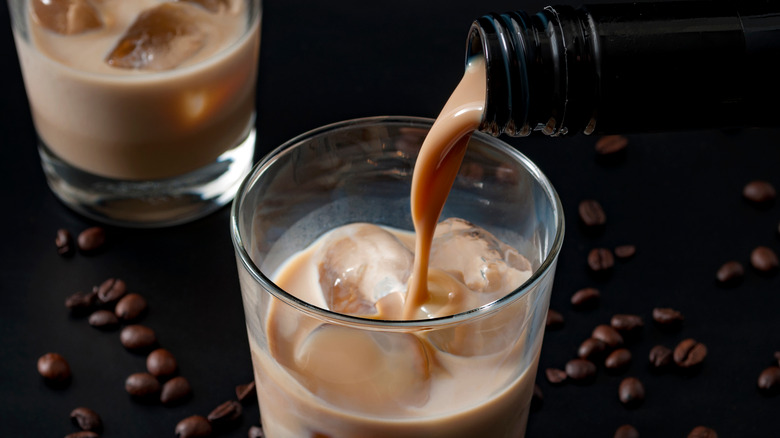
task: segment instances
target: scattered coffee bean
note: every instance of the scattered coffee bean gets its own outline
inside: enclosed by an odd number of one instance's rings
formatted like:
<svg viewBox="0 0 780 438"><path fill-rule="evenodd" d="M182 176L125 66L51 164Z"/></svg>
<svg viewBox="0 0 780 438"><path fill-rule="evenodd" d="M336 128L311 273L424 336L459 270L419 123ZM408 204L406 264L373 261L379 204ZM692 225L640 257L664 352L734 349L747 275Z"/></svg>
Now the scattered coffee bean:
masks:
<svg viewBox="0 0 780 438"><path fill-rule="evenodd" d="M251 426L248 432L248 438L265 438L265 436L262 428L258 426Z"/></svg>
<svg viewBox="0 0 780 438"><path fill-rule="evenodd" d="M104 304L109 304L115 302L125 295L127 288L126 283L120 279L110 278L101 283L97 288L97 295L100 302Z"/></svg>
<svg viewBox="0 0 780 438"><path fill-rule="evenodd" d="M639 438L639 434L636 428L631 425L626 424L619 427L614 434L614 438Z"/></svg>
<svg viewBox="0 0 780 438"><path fill-rule="evenodd" d="M85 315L91 313L97 302L97 293L93 291L86 293L79 291L65 299L65 306L75 315Z"/></svg>
<svg viewBox="0 0 780 438"><path fill-rule="evenodd" d="M86 431L100 432L102 429L102 422L100 416L94 411L86 407L78 407L70 413L70 418L77 426Z"/></svg>
<svg viewBox="0 0 780 438"><path fill-rule="evenodd" d="M125 389L130 395L139 398L146 398L157 394L160 390L160 383L153 375L143 372L137 372L139 373L134 373L127 377L125 384Z"/></svg>
<svg viewBox="0 0 780 438"><path fill-rule="evenodd" d="M147 309L147 302L142 296L136 293L130 293L123 296L117 303L114 311L117 317L125 321L130 321L138 319Z"/></svg>
<svg viewBox="0 0 780 438"><path fill-rule="evenodd" d="M48 381L56 383L63 383L68 381L71 376L70 366L63 356L57 353L47 353L38 358L37 364L37 368L40 375Z"/></svg>
<svg viewBox="0 0 780 438"><path fill-rule="evenodd" d="M687 436L687 438L718 438L717 433L713 429L703 426L696 426Z"/></svg>
<svg viewBox="0 0 780 438"><path fill-rule="evenodd" d="M255 382L252 381L246 384L237 385L235 388L236 399L240 402L246 402L251 401L255 399L257 395Z"/></svg>
<svg viewBox="0 0 780 438"><path fill-rule="evenodd" d="M760 373L757 384L759 389L764 392L770 394L776 393L780 391L780 367L776 366L769 366Z"/></svg>
<svg viewBox="0 0 780 438"><path fill-rule="evenodd" d="M743 196L748 200L757 204L763 204L768 203L774 200L776 195L775 188L768 181L755 180L750 182L743 187Z"/></svg>
<svg viewBox="0 0 780 438"><path fill-rule="evenodd" d="M605 273L611 270L614 266L614 257L611 251L605 248L594 248L589 253L587 257L587 262L590 270L596 273Z"/></svg>
<svg viewBox="0 0 780 438"><path fill-rule="evenodd" d="M237 400L228 400L218 406L208 414L207 419L215 428L223 428L231 425L241 417L243 410L242 406Z"/></svg>
<svg viewBox="0 0 780 438"><path fill-rule="evenodd" d="M552 330L561 328L564 324L564 318L562 314L552 309L548 309L546 320L546 328Z"/></svg>
<svg viewBox="0 0 780 438"><path fill-rule="evenodd" d="M586 359L592 359L602 354L606 350L607 346L603 340L591 337L585 340L580 344L577 355L581 358Z"/></svg>
<svg viewBox="0 0 780 438"><path fill-rule="evenodd" d="M661 328L668 329L676 329L682 324L684 317L681 312L671 308L654 308L652 314L653 319Z"/></svg>
<svg viewBox="0 0 780 438"><path fill-rule="evenodd" d="M566 372L562 370L554 368L547 368L545 371L546 379L552 384L558 384L562 383L566 380L567 376Z"/></svg>
<svg viewBox="0 0 780 438"><path fill-rule="evenodd" d="M104 246L106 239L105 230L101 227L96 226L84 230L78 235L77 240L78 248L85 253L93 253L99 251Z"/></svg>
<svg viewBox="0 0 780 438"><path fill-rule="evenodd" d="M750 253L750 260L751 264L756 270L767 273L775 271L778 267L780 263L776 254L772 249L764 246L758 246Z"/></svg>
<svg viewBox="0 0 780 438"><path fill-rule="evenodd" d="M212 426L206 418L198 415L193 415L182 420L176 425L175 432L177 438L184 438L207 437L212 435Z"/></svg>
<svg viewBox="0 0 780 438"><path fill-rule="evenodd" d="M75 247L73 238L71 233L66 229L58 229L56 235L55 242L57 249L58 254L64 256L68 256L72 255L75 251Z"/></svg>
<svg viewBox="0 0 780 438"><path fill-rule="evenodd" d="M566 375L572 380L578 382L582 382L589 381L594 378L597 370L595 364L587 359L575 358L567 362L565 366Z"/></svg>
<svg viewBox="0 0 780 438"><path fill-rule="evenodd" d="M175 376L162 385L160 396L160 401L166 405L173 405L178 404L188 399L192 395L191 387L187 379L181 376Z"/></svg>
<svg viewBox="0 0 780 438"><path fill-rule="evenodd" d="M644 321L640 316L631 314L617 314L612 317L610 321L610 325L617 330L621 332L632 332L641 328L644 326Z"/></svg>
<svg viewBox="0 0 780 438"><path fill-rule="evenodd" d="M636 252L636 247L633 245L621 245L614 248L614 255L618 258L622 259L626 259L630 258L634 256Z"/></svg>
<svg viewBox="0 0 780 438"><path fill-rule="evenodd" d="M612 371L618 371L625 370L631 362L632 356L631 352L625 348L619 348L610 353L605 360L605 367Z"/></svg>
<svg viewBox="0 0 780 438"><path fill-rule="evenodd" d="M107 310L101 309L102 310L97 310L90 315L88 319L88 323L93 327L103 330L110 330L116 328L119 324L119 320L113 312Z"/></svg>
<svg viewBox="0 0 780 438"><path fill-rule="evenodd" d="M695 367L701 364L707 355L707 347L703 344L691 338L687 338L680 342L673 351L673 358L675 363L682 368L690 368Z"/></svg>
<svg viewBox="0 0 780 438"><path fill-rule="evenodd" d="M79 432L74 432L69 434L64 437L66 438L98 438L99 434L93 431L77 431Z"/></svg>
<svg viewBox="0 0 780 438"><path fill-rule="evenodd" d="M173 375L177 369L177 363L175 358L171 352L163 348L159 348L149 353L146 359L146 365L148 372L156 377L161 377Z"/></svg>
<svg viewBox="0 0 780 438"><path fill-rule="evenodd" d="M591 287L587 287L579 290L572 295L571 300L572 305L578 308L591 308L596 306L600 299L600 294L599 290Z"/></svg>
<svg viewBox="0 0 780 438"><path fill-rule="evenodd" d="M612 326L604 324L599 324L593 331L591 335L594 338L602 340L609 347L614 348L623 345L624 341L622 335L616 330Z"/></svg>
<svg viewBox="0 0 780 438"><path fill-rule="evenodd" d="M155 345L157 341L155 333L152 329L146 326L136 324L134 325L129 325L123 328L120 333L120 341L124 347L130 350L144 350Z"/></svg>
<svg viewBox="0 0 780 438"><path fill-rule="evenodd" d="M671 365L672 361L672 350L662 345L656 345L650 350L649 357L650 364L657 369L661 369Z"/></svg>
<svg viewBox="0 0 780 438"><path fill-rule="evenodd" d="M598 227L603 226L606 222L606 215L601 205L598 201L590 199L581 201L578 208L579 216L583 224L589 227Z"/></svg>
<svg viewBox="0 0 780 438"><path fill-rule="evenodd" d="M625 405L629 407L636 407L644 401L645 397L645 389L640 380L634 377L627 377L621 381L618 392L620 401Z"/></svg>
<svg viewBox="0 0 780 438"><path fill-rule="evenodd" d="M628 138L622 135L604 135L598 139L595 145L595 150L598 154L603 155L615 154L624 150L628 144Z"/></svg>
<svg viewBox="0 0 780 438"><path fill-rule="evenodd" d="M731 260L725 263L720 267L716 273L716 278L719 283L726 285L733 285L743 278L744 274L744 268L740 262Z"/></svg>
<svg viewBox="0 0 780 438"><path fill-rule="evenodd" d="M534 384L533 392L532 396L531 405L531 410L536 411L540 409L543 403L544 397L543 393L541 389L538 384Z"/></svg>

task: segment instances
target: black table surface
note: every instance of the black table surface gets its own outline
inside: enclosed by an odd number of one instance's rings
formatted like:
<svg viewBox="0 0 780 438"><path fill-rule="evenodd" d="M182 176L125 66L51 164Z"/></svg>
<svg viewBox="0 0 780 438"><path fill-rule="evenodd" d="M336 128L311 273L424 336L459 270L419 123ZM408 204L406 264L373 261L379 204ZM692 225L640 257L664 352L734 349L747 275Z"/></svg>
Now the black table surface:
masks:
<svg viewBox="0 0 780 438"><path fill-rule="evenodd" d="M565 316L564 328L546 332L537 381L545 397L541 408L530 415L528 437L611 436L619 425L632 423L643 437L683 437L697 425L711 426L722 437L778 436L780 397L761 394L756 387L759 373L774 362L780 346L780 276L759 274L749 266L750 250L761 245L779 251L780 204L759 209L742 199L742 186L754 179L766 180L780 188L780 130L754 128L632 135L623 160L608 164L596 159L593 136L576 135L555 139L538 136L507 140L538 163L557 189L564 205L567 229L550 306ZM253 379L226 208L190 224L165 229L139 230L107 227L109 245L101 255L64 258L55 253L54 238L58 227L77 233L95 223L75 214L55 199L44 181L6 9L0 8L2 70L0 189L3 201L0 252L0 436L57 437L76 431L68 415L76 406L89 406L103 417L105 437L172 437L178 420L193 414L206 415L221 402L235 398L234 387ZM427 1L397 0L393 2L265 0L257 98L258 158L292 136L327 123L363 116L388 115L436 116L462 73L466 34L472 19L488 12L524 8L532 12L544 5L538 1ZM193 399L178 407L138 404L124 390L125 376L144 369L144 357L127 352L119 343L118 331L101 332L69 314L63 300L75 291L84 291L110 277L119 277L148 300L150 311L142 322L155 330L161 345L172 351L193 388ZM610 375L601 364L595 382L588 385L549 385L542 370L563 367L597 324L608 323L615 313L639 314L646 322L639 339L628 346L634 359L626 372ZM709 347L703 367L693 374L650 372L647 356L656 343L672 347L685 338L694 338ZM586 254L594 247L612 248L624 244L636 244L636 256L617 263L609 279L593 279L586 266ZM38 356L57 351L69 360L74 377L65 389L50 389L35 370ZM609 218L602 234L588 236L578 224L577 206L584 199L599 200ZM618 400L618 385L625 376L637 376L645 385L646 401L629 410ZM653 307L671 307L681 311L686 319L678 332L662 332L651 321ZM745 264L746 275L738 286L724 289L715 282L715 271L729 259ZM603 297L597 308L584 312L571 307L570 296L583 287L598 287ZM220 436L241 437L260 419L256 403L248 403L238 427Z"/></svg>

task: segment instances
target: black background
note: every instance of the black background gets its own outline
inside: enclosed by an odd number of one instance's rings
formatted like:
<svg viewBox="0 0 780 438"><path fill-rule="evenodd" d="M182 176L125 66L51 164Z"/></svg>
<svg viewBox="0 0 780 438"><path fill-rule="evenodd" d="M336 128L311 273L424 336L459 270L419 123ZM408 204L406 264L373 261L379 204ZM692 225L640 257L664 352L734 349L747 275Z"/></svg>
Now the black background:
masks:
<svg viewBox="0 0 780 438"><path fill-rule="evenodd" d="M644 437L684 437L697 424L712 426L723 437L777 436L780 398L759 394L755 380L780 348L780 276L759 275L748 266L750 250L761 244L779 251L778 226L780 206L758 209L741 198L742 186L754 179L765 179L780 188L780 131L765 129L729 130L629 135L630 143L623 161L607 165L597 160L593 148L596 138L578 135L556 140L539 136L507 140L538 163L557 189L566 211L567 234L560 258L551 306L566 316L564 328L546 333L537 381L544 393L543 407L529 417L529 437L611 436L619 425L631 422ZM0 436L57 437L75 431L68 414L75 406L90 406L103 417L106 437L172 437L177 421L192 414L207 415L217 404L234 397L234 386L252 380L252 374L226 208L197 222L167 229L139 230L108 228L109 245L101 255L61 258L54 249L55 231L62 226L76 233L94 223L73 213L56 200L46 186L35 147L35 137L16 56L7 9L0 7L1 102L0 131L0 192L2 201L0 251ZM293 136L323 124L355 117L396 114L435 117L460 77L470 21L487 12L524 8L533 12L543 5L540 1L502 1L396 0L392 2L265 0L257 100L258 151L256 158ZM144 357L129 353L119 343L118 332L99 332L66 311L63 299L113 276L125 279L130 289L147 297L151 311L142 322L156 330L161 345L173 352L195 392L191 402L176 408L134 403L123 390L125 376L144 369ZM630 347L635 359L626 373L610 376L602 368L592 385L551 387L540 372L549 367L562 368L596 324L606 323L614 313L636 313L646 318L641 340ZM647 353L655 343L671 347L690 336L710 347L703 368L693 375L652 374L647 367ZM610 279L598 281L588 274L585 259L589 249L635 243L638 254L616 266ZM52 350L67 357L75 377L66 389L47 388L36 370L37 357ZM609 219L602 235L586 236L577 223L577 203L590 197L602 203ZM626 410L617 399L618 383L628 374L642 379L648 396L640 407ZM651 323L651 309L658 306L674 307L687 317L680 332L663 333ZM734 289L721 288L713 279L718 266L733 258L748 267L744 281ZM593 311L576 311L569 302L571 294L586 285L600 288L603 302ZM222 436L242 437L259 418L256 404L249 404L237 429ZM768 110L777 112L776 102L768 102Z"/></svg>

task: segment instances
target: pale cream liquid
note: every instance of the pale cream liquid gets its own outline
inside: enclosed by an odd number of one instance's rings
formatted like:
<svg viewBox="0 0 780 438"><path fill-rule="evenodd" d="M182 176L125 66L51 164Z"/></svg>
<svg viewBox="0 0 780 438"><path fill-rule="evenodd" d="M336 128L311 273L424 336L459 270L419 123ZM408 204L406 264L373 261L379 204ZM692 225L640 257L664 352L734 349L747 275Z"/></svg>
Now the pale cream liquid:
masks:
<svg viewBox="0 0 780 438"><path fill-rule="evenodd" d="M247 30L246 10L213 14L203 10L202 14L208 36L207 44L190 60L170 71L154 72L111 67L103 61L141 11L162 2L158 0L103 0L94 4L103 12L104 28L75 35L61 35L43 28L28 17L29 41L15 33L16 44L37 134L53 153L72 166L100 176L131 180L150 180L177 176L197 169L216 160L222 153L238 145L249 132L253 121L257 60L259 48L259 21Z"/></svg>
<svg viewBox="0 0 780 438"><path fill-rule="evenodd" d="M264 430L269 438L318 437L342 438L421 437L524 437L541 340L531 347L517 340L518 325L526 321L527 303L518 300L506 313L433 333L379 333L324 324L278 301L272 300L265 328L270 356L250 337ZM480 122L484 105L485 75L483 61L477 60L468 70L426 138L415 167L412 188L412 213L417 235L388 229L408 248L414 248L414 268L405 303L389 296L377 301L375 319L416 319L460 313L482 304L469 299L475 295L428 266L431 243L441 210L460 166L468 139ZM272 280L284 290L313 305L328 308L320 292L316 255L322 239L287 261ZM529 365L518 377L518 368L523 361Z"/></svg>

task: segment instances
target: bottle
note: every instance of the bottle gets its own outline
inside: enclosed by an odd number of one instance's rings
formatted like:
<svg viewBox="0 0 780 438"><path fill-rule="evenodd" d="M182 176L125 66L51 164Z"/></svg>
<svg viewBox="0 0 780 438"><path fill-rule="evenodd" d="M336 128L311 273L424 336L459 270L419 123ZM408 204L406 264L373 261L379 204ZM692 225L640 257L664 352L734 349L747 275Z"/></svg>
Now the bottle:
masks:
<svg viewBox="0 0 780 438"><path fill-rule="evenodd" d="M780 3L775 0L690 1L586 5L581 7L549 6L533 16L521 11L486 15L473 21L467 41L467 62L473 56L484 56L487 70L487 87L485 111L480 130L494 135L525 136L536 130L553 137L575 131L590 134L645 132L667 130L780 125Z"/></svg>

